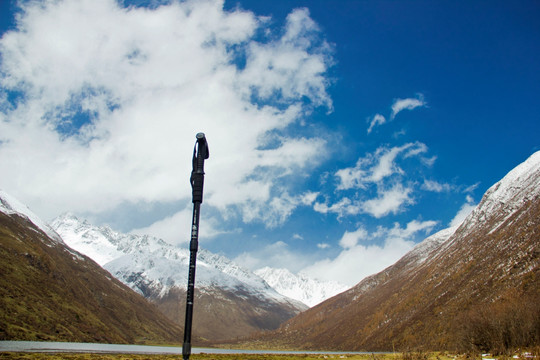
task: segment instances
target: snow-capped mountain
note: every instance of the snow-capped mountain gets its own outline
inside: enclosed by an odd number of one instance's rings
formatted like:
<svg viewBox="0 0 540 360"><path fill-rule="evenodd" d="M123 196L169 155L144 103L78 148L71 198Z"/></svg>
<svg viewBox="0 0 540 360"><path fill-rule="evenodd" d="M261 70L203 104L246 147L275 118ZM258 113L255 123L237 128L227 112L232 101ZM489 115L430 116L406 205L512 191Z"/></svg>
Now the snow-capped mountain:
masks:
<svg viewBox="0 0 540 360"><path fill-rule="evenodd" d="M186 288L190 253L188 248L180 248L172 246L161 239L146 235L125 234L114 231L108 226L96 227L84 220L79 220L75 215L67 213L53 220L51 225L70 247L88 256L128 284L133 273L140 274L147 286L151 284L155 291L164 296L173 287ZM196 286L202 290L217 286L232 290L243 287L263 297L267 297L277 300L290 301L284 297L280 295L270 286L258 276L234 263L225 257L200 249L197 258ZM142 292L135 283L129 284L135 291Z"/></svg>
<svg viewBox="0 0 540 360"><path fill-rule="evenodd" d="M324 282L310 277L304 273L294 274L286 269L280 269L265 267L255 271L255 274L262 278L279 293L293 299L295 299L311 307L312 307L329 298L350 288L345 285L331 281Z"/></svg>
<svg viewBox="0 0 540 360"><path fill-rule="evenodd" d="M3 340L34 340L119 343L169 343L177 341L182 333L181 328L172 322L141 296L123 284L89 258L67 246L56 232L18 200L0 190L0 286L0 332Z"/></svg>
<svg viewBox="0 0 540 360"><path fill-rule="evenodd" d="M492 231L494 231L528 203L537 199L540 193L540 150L532 155L524 162L512 170L501 180L488 189L483 197L481 202L476 208L471 215L466 218L462 226L462 230L472 232L474 228L488 220L492 221Z"/></svg>
<svg viewBox="0 0 540 360"><path fill-rule="evenodd" d="M0 211L8 215L17 214L26 218L44 232L52 239L59 242L63 242L62 241L61 237L47 224L43 221L25 205L19 201L19 200L0 189Z"/></svg>
<svg viewBox="0 0 540 360"><path fill-rule="evenodd" d="M458 228L449 228L427 238L393 265L378 273L368 277L352 288L300 314L282 325L279 330L266 336L265 340L274 345L299 347L308 349L388 351L394 349L460 349L464 351L493 350L506 352L505 346L524 347L536 345L539 334L540 246L540 152L536 152L488 190L479 204Z"/></svg>
<svg viewBox="0 0 540 360"><path fill-rule="evenodd" d="M174 321L182 325L184 312L180 305L185 299L190 254L188 249L175 247L156 237L117 233L107 226L97 227L71 214L63 214L50 224L69 246L92 258L118 279L158 305L160 309ZM222 339L245 335L253 331L275 328L283 321L306 309L306 305L278 293L260 277L224 257L199 248L197 259L196 284L196 302L194 320L200 335L210 339ZM224 318L217 313L226 312L231 314L238 311L236 321L246 323L231 330Z"/></svg>

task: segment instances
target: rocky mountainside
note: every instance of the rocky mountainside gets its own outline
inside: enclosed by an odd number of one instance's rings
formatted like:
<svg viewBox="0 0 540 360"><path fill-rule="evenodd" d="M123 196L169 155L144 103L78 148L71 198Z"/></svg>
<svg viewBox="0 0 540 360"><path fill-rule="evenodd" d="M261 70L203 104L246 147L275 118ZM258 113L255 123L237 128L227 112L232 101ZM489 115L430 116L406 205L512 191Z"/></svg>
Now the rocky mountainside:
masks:
<svg viewBox="0 0 540 360"><path fill-rule="evenodd" d="M255 271L255 274L262 278L279 293L286 296L300 301L308 306L312 307L329 298L348 289L350 287L336 282L330 281L323 282L301 273L295 275L286 269L280 269L265 267Z"/></svg>
<svg viewBox="0 0 540 360"><path fill-rule="evenodd" d="M185 303L190 250L173 246L155 237L117 233L108 227L96 227L70 214L65 214L54 220L51 224L69 246L93 258L118 279L154 303L170 319L180 325L184 325ZM228 259L200 248L197 259L196 283L193 332L210 341L219 341L245 336L257 331L275 329L282 323L306 309L306 305L278 293L262 279Z"/></svg>
<svg viewBox="0 0 540 360"><path fill-rule="evenodd" d="M509 348L538 345L540 341L540 152L537 152L489 189L478 206L458 228L444 230L428 238L396 263L383 271L367 278L349 290L330 299L286 322L278 330L258 340L268 344L313 349L356 350L385 350L419 348L440 350L448 349L504 351Z"/></svg>
<svg viewBox="0 0 540 360"><path fill-rule="evenodd" d="M0 190L0 296L0 340L39 340L118 343L178 343L182 341L181 329L161 314L155 306L123 284L89 258L69 248L54 231L18 201Z"/></svg>

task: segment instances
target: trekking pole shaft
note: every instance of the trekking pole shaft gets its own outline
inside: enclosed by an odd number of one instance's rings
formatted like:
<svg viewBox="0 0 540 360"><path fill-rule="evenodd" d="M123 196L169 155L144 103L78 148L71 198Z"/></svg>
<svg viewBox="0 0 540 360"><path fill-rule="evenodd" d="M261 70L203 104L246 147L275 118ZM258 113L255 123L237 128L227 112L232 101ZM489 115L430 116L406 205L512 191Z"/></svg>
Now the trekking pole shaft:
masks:
<svg viewBox="0 0 540 360"><path fill-rule="evenodd" d="M184 341L182 349L183 359L188 360L191 352L191 338L193 314L194 290L195 280L196 260L198 248L198 233L200 213L200 202L195 202L193 208L192 232L190 244L190 260L188 280L187 297L185 318Z"/></svg>
<svg viewBox="0 0 540 360"><path fill-rule="evenodd" d="M184 339L182 350L183 359L188 360L191 353L191 337L193 317L193 309L195 285L195 280L196 260L198 248L199 225L200 213L200 206L203 200L204 172L204 160L209 157L209 152L204 133L198 133L193 155L193 167L190 180L192 188L193 216L191 228L190 257L185 318Z"/></svg>

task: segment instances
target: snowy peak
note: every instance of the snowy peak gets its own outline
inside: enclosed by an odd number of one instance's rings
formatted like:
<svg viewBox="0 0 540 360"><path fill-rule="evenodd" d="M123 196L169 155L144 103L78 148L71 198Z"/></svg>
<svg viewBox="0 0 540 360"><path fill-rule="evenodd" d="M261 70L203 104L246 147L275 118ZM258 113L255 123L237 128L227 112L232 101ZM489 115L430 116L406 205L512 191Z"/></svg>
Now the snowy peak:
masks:
<svg viewBox="0 0 540 360"><path fill-rule="evenodd" d="M302 273L296 275L285 269L278 269L265 267L255 271L255 273L262 278L279 293L290 298L297 300L311 307L312 307L331 297L348 289L348 286L335 282L323 282L308 276Z"/></svg>
<svg viewBox="0 0 540 360"><path fill-rule="evenodd" d="M48 225L44 222L34 213L25 205L18 200L14 197L8 194L0 189L0 211L8 215L17 214L28 219L30 221L49 236L52 239L56 241L61 243L63 242L60 236Z"/></svg>
<svg viewBox="0 0 540 360"><path fill-rule="evenodd" d="M172 287L185 289L187 285L187 279L190 253L187 249L175 247L158 238L145 235L124 234L114 231L107 226L97 227L90 224L85 220L81 220L74 215L67 213L54 220L51 225L62 237L67 244L74 249L88 256L108 270L118 278L142 294L150 288L164 297ZM226 258L200 248L197 258L197 286L199 290L209 289L217 287L230 290L241 289L248 291L260 297L269 298L279 301L289 301L283 296L278 293L259 277Z"/></svg>
<svg viewBox="0 0 540 360"><path fill-rule="evenodd" d="M141 252L159 255L154 252L169 252L174 250L178 250L160 239L146 235L141 235L125 234L117 232L106 226L99 227L92 225L86 220L82 220L70 213L66 213L53 220L51 225L62 237L69 246L85 254L102 266L127 254L132 254Z"/></svg>
<svg viewBox="0 0 540 360"><path fill-rule="evenodd" d="M532 155L525 161L512 170L502 179L487 190L478 206L465 220L460 230L465 231L471 231L478 225L483 223L488 219L493 222L492 226L493 232L517 211L522 208L524 204L537 198L540 196L540 150Z"/></svg>
<svg viewBox="0 0 540 360"><path fill-rule="evenodd" d="M70 247L88 256L102 266L125 254L119 248L120 236L108 227L95 227L91 225L85 220L80 220L74 215L70 213L66 213L53 220L51 225Z"/></svg>

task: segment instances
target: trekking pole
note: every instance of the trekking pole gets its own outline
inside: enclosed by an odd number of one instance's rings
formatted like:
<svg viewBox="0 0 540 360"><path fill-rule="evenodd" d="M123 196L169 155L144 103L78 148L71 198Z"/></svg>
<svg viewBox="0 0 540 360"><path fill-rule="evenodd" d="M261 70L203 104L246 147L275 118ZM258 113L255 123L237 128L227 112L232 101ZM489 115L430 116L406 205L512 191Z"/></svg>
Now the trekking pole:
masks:
<svg viewBox="0 0 540 360"><path fill-rule="evenodd" d="M190 260L188 280L186 308L184 335L184 340L182 350L183 360L188 360L191 353L191 335L193 315L194 288L195 280L196 259L198 248L199 221L200 213L200 205L203 200L204 170L204 160L209 158L209 150L204 133L199 133L195 136L197 140L194 148L192 164L193 164L190 180L192 189L193 214L191 231L190 252Z"/></svg>

